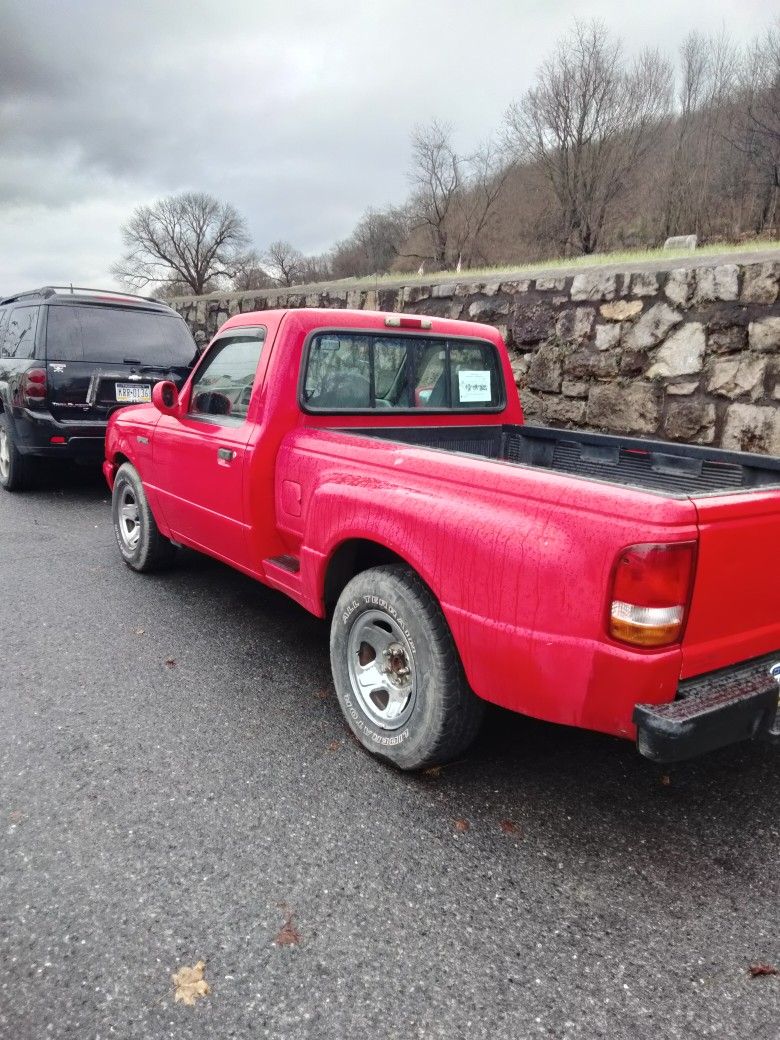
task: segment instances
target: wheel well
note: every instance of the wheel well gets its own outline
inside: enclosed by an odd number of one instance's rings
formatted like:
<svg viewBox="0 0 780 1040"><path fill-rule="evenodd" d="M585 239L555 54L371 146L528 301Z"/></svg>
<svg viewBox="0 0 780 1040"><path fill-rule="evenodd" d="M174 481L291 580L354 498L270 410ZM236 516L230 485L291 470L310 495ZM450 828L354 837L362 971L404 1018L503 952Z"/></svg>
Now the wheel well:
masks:
<svg viewBox="0 0 780 1040"><path fill-rule="evenodd" d="M117 468L126 462L130 462L130 460L127 456L122 453L117 452L114 456L114 462Z"/></svg>
<svg viewBox="0 0 780 1040"><path fill-rule="evenodd" d="M393 551L378 543L363 539L350 539L339 546L329 561L324 581L324 598L326 611L332 610L344 588L355 575L369 568L386 564L399 563L406 564L405 560Z"/></svg>

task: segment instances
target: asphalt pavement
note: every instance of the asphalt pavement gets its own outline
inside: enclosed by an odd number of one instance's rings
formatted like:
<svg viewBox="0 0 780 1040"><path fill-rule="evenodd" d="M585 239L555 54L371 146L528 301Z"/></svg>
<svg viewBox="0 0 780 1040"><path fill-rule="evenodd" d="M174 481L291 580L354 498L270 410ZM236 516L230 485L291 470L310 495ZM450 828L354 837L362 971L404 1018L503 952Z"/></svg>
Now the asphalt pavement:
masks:
<svg viewBox="0 0 780 1040"><path fill-rule="evenodd" d="M374 761L347 735L330 682L326 626L278 594L206 558L183 551L172 572L140 577L123 566L114 543L107 492L97 475L51 472L29 494L0 496L0 1039L222 1038L625 1038L706 1037L775 1040L780 1036L780 975L751 975L750 965L780 966L780 752L760 744L729 749L669 770L651 765L626 742L491 711L484 735L468 758L431 775L404 775ZM203 960L210 993L191 1006L175 1000L171 974Z"/></svg>

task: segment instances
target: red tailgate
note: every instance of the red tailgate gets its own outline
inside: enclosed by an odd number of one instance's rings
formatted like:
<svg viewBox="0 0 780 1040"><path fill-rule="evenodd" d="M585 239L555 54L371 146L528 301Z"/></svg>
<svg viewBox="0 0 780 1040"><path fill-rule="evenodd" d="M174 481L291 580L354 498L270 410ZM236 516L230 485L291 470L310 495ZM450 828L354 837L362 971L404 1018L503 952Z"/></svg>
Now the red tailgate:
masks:
<svg viewBox="0 0 780 1040"><path fill-rule="evenodd" d="M683 677L693 676L747 659L780 650L780 489L694 499L699 518L700 540L695 584L690 616L683 644Z"/></svg>

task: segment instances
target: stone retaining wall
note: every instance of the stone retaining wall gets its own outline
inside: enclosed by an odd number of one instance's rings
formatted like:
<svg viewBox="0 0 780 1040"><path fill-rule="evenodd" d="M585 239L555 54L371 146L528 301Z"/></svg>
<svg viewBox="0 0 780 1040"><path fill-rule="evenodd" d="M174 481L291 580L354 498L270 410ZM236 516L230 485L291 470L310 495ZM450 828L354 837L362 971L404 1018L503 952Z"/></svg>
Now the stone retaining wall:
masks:
<svg viewBox="0 0 780 1040"><path fill-rule="evenodd" d="M174 300L199 341L204 343L231 314L280 307L341 307L411 312L484 322L497 326L506 341L528 420L552 425L626 433L780 455L780 258L777 253L763 259L669 264L665 270L643 264L629 269L593 268L483 281L462 281L349 289L332 286Z"/></svg>

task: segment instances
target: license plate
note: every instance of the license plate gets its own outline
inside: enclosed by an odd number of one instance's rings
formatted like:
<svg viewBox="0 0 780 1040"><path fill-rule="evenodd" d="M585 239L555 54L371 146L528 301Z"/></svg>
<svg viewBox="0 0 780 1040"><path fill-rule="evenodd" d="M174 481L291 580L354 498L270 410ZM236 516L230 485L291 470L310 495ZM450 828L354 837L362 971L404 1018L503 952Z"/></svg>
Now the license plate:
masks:
<svg viewBox="0 0 780 1040"><path fill-rule="evenodd" d="M146 403L151 402L151 384L125 383L116 383L115 388L116 398L117 402L130 403Z"/></svg>

